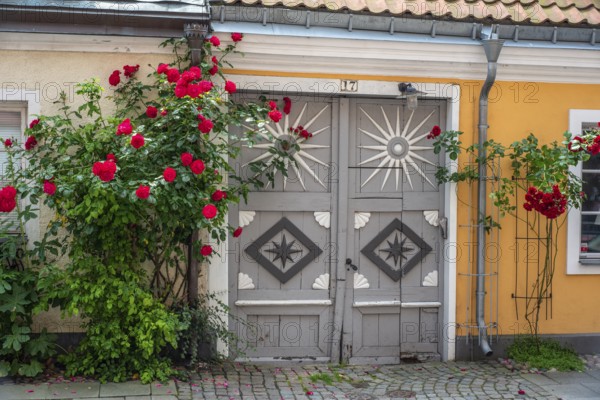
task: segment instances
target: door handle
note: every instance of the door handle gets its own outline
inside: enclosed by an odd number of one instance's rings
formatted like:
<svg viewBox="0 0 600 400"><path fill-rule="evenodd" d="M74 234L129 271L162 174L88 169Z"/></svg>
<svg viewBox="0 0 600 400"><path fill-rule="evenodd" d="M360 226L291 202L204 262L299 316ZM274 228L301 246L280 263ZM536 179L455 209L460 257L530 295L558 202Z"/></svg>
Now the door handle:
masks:
<svg viewBox="0 0 600 400"><path fill-rule="evenodd" d="M348 258L347 258L345 263L347 266L347 271L349 271L351 267L354 271L358 271L358 267L356 265L352 264L352 259Z"/></svg>
<svg viewBox="0 0 600 400"><path fill-rule="evenodd" d="M447 239L447 225L448 219L445 217L443 217L438 219L439 229L440 227L442 237L443 239Z"/></svg>

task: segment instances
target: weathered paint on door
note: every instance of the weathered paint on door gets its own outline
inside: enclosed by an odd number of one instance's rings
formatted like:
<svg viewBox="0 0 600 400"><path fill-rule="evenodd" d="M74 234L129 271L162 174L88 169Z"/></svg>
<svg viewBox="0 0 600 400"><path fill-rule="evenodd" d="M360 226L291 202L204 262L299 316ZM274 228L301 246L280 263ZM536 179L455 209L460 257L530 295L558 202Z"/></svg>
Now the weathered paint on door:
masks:
<svg viewBox="0 0 600 400"><path fill-rule="evenodd" d="M413 115L395 100L370 99L312 98L292 97L292 111L277 124L269 124L275 140L265 136L260 144L243 150L239 170L249 174L247 164L253 160L270 161L269 146L294 141L299 145L288 150L297 163L288 163L288 177L276 174L275 183L249 195L249 201L230 213L230 224L243 226L244 234L230 244L230 303L237 318L230 321L244 344L240 356L256 359L306 358L331 361L332 350L341 344L333 341L341 327L334 323L335 302L344 297L342 343L344 357L353 362L373 360L394 361L403 353L438 353L438 312L441 295L437 282L440 271L437 221L441 198L434 176L434 166L438 160L425 137L434 125L443 125L445 102L422 102ZM314 135L305 141L289 131L300 126ZM340 277L337 300L331 288L336 277ZM359 270L345 269L346 258Z"/></svg>

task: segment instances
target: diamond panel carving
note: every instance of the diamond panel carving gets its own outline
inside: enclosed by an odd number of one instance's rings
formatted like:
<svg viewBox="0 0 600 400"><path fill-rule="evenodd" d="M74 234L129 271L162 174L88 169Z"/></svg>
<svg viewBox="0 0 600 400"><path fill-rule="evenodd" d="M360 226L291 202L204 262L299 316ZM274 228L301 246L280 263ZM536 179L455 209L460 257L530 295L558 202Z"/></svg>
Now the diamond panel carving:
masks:
<svg viewBox="0 0 600 400"><path fill-rule="evenodd" d="M431 247L411 229L396 218L369 242L360 252L392 279L397 281L421 261L432 249Z"/></svg>
<svg viewBox="0 0 600 400"><path fill-rule="evenodd" d="M288 281L321 254L322 250L313 242L297 227L290 221L284 217L258 238L246 248L245 252L282 283L286 283ZM271 241L272 247L268 248L263 248ZM300 245L308 250L305 252L301 249ZM290 234L292 238L287 237L285 231ZM297 240L299 245L295 245ZM300 259L296 259L301 255Z"/></svg>

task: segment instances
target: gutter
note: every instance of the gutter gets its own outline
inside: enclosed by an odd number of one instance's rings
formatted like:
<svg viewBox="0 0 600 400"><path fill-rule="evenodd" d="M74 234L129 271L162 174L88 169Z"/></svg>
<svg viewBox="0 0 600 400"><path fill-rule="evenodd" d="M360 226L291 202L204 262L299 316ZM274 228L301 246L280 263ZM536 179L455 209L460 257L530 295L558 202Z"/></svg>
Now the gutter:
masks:
<svg viewBox="0 0 600 400"><path fill-rule="evenodd" d="M479 96L479 113L478 136L479 149L478 154L479 161L478 168L479 172L477 213L478 217L477 230L477 253L476 276L477 280L476 287L476 315L480 348L486 356L491 356L493 352L488 341L487 325L485 321L485 284L486 270L485 247L486 241L485 220L487 204L487 166L485 162L486 154L483 144L487 140L488 120L488 95L496 79L497 63L504 41L499 39L494 27L483 30L482 35L488 37L481 40L487 59L487 76Z"/></svg>

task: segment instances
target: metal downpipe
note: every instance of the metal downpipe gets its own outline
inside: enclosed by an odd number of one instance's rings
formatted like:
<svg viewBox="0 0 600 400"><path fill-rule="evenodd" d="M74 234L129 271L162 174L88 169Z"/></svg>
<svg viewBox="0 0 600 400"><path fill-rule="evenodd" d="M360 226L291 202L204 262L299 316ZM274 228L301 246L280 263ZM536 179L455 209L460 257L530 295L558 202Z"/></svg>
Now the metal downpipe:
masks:
<svg viewBox="0 0 600 400"><path fill-rule="evenodd" d="M482 145L487 140L488 120L488 95L495 81L497 69L497 61L504 42L504 40L499 40L496 33L492 33L489 38L481 40L484 48L487 60L487 76L479 96L479 120L478 129L479 159L478 169L479 173L478 186L478 195L477 212L478 216L477 233L477 262L476 266L477 270L476 275L477 279L476 288L476 314L479 340L479 344L482 351L486 356L490 356L494 353L489 344L488 339L487 325L485 321L485 280L486 266L485 254L486 242L485 219L487 204L487 194L486 187L487 177L486 164L484 160L486 157L486 152Z"/></svg>

